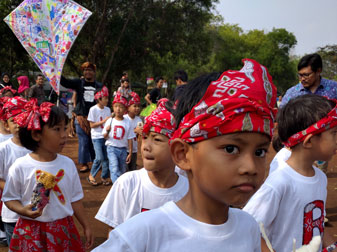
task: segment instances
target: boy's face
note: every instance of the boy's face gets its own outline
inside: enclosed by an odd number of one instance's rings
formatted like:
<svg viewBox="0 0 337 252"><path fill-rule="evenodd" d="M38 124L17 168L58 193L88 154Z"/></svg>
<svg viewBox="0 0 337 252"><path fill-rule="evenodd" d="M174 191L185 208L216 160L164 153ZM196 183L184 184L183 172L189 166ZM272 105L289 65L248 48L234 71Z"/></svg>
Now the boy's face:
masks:
<svg viewBox="0 0 337 252"><path fill-rule="evenodd" d="M3 97L7 97L11 98L14 97L14 96L12 92L8 90L8 91L3 94Z"/></svg>
<svg viewBox="0 0 337 252"><path fill-rule="evenodd" d="M122 83L122 87L126 89L129 88L129 82L127 81L123 81Z"/></svg>
<svg viewBox="0 0 337 252"><path fill-rule="evenodd" d="M170 154L169 146L168 142L169 138L163 135L151 131L148 135L143 136L141 148L144 167L146 170L152 172L161 170L170 167L174 168L174 164Z"/></svg>
<svg viewBox="0 0 337 252"><path fill-rule="evenodd" d="M140 104L132 104L132 105L128 107L128 111L134 115L137 116L140 114Z"/></svg>
<svg viewBox="0 0 337 252"><path fill-rule="evenodd" d="M126 108L123 104L119 103L114 103L113 106L113 110L115 114L115 116L119 117L123 117L124 113L125 115Z"/></svg>
<svg viewBox="0 0 337 252"><path fill-rule="evenodd" d="M313 147L313 154L316 155L318 161L319 160L324 161L328 161L336 154L337 150L337 126L335 127L323 132L319 135L314 136L312 137Z"/></svg>
<svg viewBox="0 0 337 252"><path fill-rule="evenodd" d="M103 106L107 106L109 100L108 97L105 96L99 99L99 103Z"/></svg>
<svg viewBox="0 0 337 252"><path fill-rule="evenodd" d="M6 123L5 121L5 126L6 130L10 131L11 134L16 135L18 134L19 130L19 126L14 122L13 117L12 117L8 119Z"/></svg>
<svg viewBox="0 0 337 252"><path fill-rule="evenodd" d="M271 140L265 134L242 132L239 133L228 134L216 137L197 143L190 148L191 152L190 158L191 162L192 181L195 185L194 188L198 188L195 197L202 198L206 197L221 204L236 206L243 206L256 191L262 183L264 178L266 166L266 154Z"/></svg>

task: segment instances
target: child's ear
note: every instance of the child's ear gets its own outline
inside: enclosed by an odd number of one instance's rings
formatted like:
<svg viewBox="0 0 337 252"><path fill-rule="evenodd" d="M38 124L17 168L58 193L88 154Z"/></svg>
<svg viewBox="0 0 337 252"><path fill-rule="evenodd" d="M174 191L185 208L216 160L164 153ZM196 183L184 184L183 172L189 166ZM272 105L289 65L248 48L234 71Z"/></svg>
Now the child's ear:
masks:
<svg viewBox="0 0 337 252"><path fill-rule="evenodd" d="M7 132L10 132L9 125L7 121L4 121L3 123L4 127Z"/></svg>
<svg viewBox="0 0 337 252"><path fill-rule="evenodd" d="M31 135L32 139L37 142L41 142L40 141L42 137L41 131L33 130L32 129Z"/></svg>
<svg viewBox="0 0 337 252"><path fill-rule="evenodd" d="M304 148L311 148L312 146L312 142L313 136L314 135L310 134L306 136L302 144Z"/></svg>
<svg viewBox="0 0 337 252"><path fill-rule="evenodd" d="M178 138L171 141L173 142L170 143L170 147L171 155L172 159L177 166L182 169L187 171L191 169L191 162L188 153L191 149L192 148L190 145Z"/></svg>

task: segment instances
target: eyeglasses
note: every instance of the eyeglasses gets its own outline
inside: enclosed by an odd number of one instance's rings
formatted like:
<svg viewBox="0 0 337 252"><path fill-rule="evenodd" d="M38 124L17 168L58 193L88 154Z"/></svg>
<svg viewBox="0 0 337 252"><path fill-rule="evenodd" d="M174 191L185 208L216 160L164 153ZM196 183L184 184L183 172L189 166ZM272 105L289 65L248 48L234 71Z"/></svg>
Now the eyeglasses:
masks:
<svg viewBox="0 0 337 252"><path fill-rule="evenodd" d="M315 73L313 71L309 73L304 73L302 74L298 73L298 77L299 79L304 78L306 79L309 78L312 73Z"/></svg>

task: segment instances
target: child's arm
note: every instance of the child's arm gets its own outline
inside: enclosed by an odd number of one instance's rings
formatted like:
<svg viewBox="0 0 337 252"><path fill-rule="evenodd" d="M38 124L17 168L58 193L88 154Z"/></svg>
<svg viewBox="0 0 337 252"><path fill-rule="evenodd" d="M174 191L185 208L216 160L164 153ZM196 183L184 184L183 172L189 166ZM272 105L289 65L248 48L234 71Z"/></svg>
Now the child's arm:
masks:
<svg viewBox="0 0 337 252"><path fill-rule="evenodd" d="M0 188L3 192L5 185L5 180L1 179L0 180Z"/></svg>
<svg viewBox="0 0 337 252"><path fill-rule="evenodd" d="M94 239L93 235L89 226L89 223L86 216L85 215L84 208L82 202L82 200L77 200L79 201L73 202L71 203L74 213L75 216L82 226L83 228L86 239L86 243L85 245L86 249L91 249L94 243Z"/></svg>
<svg viewBox="0 0 337 252"><path fill-rule="evenodd" d="M150 99L150 94L149 93L144 97L147 102L147 103L151 105L152 103L152 101Z"/></svg>
<svg viewBox="0 0 337 252"><path fill-rule="evenodd" d="M33 219L37 218L42 215L43 209L38 209L34 211L31 209L35 206L32 204L28 204L30 205L23 206L21 202L17 200L11 200L13 201L8 201L4 202L7 207L11 210L15 212L20 215L28 217Z"/></svg>
<svg viewBox="0 0 337 252"><path fill-rule="evenodd" d="M92 128L96 128L104 124L105 124L106 121L110 118L112 117L110 116L107 117L101 121L97 122L93 122L89 121L90 127Z"/></svg>
<svg viewBox="0 0 337 252"><path fill-rule="evenodd" d="M129 153L126 159L126 162L128 165L131 161L133 146L132 139L128 139Z"/></svg>
<svg viewBox="0 0 337 252"><path fill-rule="evenodd" d="M103 132L104 132L103 135L104 139L107 139L110 131L111 130L111 126L109 125L108 125Z"/></svg>

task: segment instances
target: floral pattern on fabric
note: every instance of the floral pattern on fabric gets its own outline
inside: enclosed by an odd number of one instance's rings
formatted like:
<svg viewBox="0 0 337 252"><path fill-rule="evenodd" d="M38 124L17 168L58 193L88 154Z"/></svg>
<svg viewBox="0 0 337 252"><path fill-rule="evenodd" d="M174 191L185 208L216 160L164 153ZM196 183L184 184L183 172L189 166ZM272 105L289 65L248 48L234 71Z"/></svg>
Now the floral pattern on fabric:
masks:
<svg viewBox="0 0 337 252"><path fill-rule="evenodd" d="M2 95L7 91L11 91L13 95L17 92L17 91L10 86L7 86L3 88L0 90L0 95Z"/></svg>
<svg viewBox="0 0 337 252"><path fill-rule="evenodd" d="M120 92L117 92L114 98L113 103L113 104L117 103L121 103L122 104L126 107L128 107L128 103L127 99L123 96L122 95Z"/></svg>
<svg viewBox="0 0 337 252"><path fill-rule="evenodd" d="M102 91L97 92L94 97L95 99L96 100L97 100L103 97L108 97L109 95L109 91L107 87L106 86L102 86L104 87L100 90Z"/></svg>
<svg viewBox="0 0 337 252"><path fill-rule="evenodd" d="M138 94L134 92L132 92L130 93L131 99L129 101L128 106L130 106L134 104L140 104L140 98Z"/></svg>
<svg viewBox="0 0 337 252"><path fill-rule="evenodd" d="M10 118L15 116L23 112L24 112L24 107L27 102L27 100L21 97L16 96L18 97L9 98L5 104L4 104L0 114L0 118L1 118L6 121Z"/></svg>

